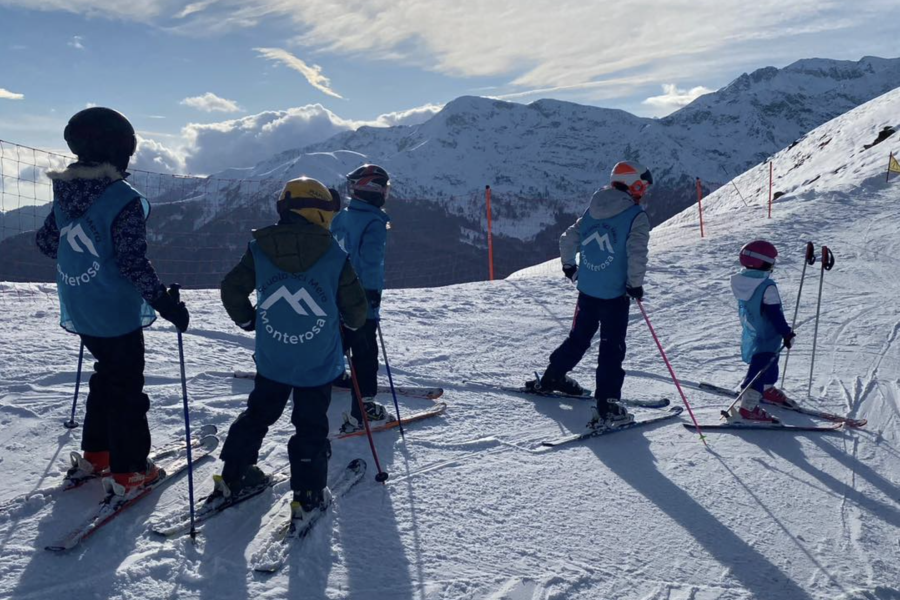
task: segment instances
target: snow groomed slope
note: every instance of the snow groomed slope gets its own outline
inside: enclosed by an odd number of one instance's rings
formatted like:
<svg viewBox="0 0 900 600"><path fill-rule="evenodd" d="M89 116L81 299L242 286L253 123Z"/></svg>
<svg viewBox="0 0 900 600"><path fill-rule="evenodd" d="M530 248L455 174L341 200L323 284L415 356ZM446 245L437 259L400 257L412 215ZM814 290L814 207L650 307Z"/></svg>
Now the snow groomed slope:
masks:
<svg viewBox="0 0 900 600"><path fill-rule="evenodd" d="M446 415L409 427L405 443L395 431L378 434L377 447L390 479L384 487L369 478L348 495L292 555L287 567L271 578L252 574L248 566L257 530L284 489L278 488L208 523L196 548L185 539L161 542L146 530L151 515L186 504L187 482L180 479L66 557L52 556L41 548L99 500L99 489L87 486L64 497L13 501L0 516L0 598L458 598L890 600L900 597L900 315L897 311L900 183L884 184L886 156L900 141L892 138L867 150L881 128L900 121L900 92L895 90L819 128L774 158L778 198L770 221L765 215L768 167L757 167L734 180L750 207L728 186L705 200L707 238L700 240L695 209L688 210L654 230L645 305L677 373L686 381L735 385L744 371L738 348L739 325L728 285L741 244L759 236L774 242L782 253L775 275L788 308L793 306L805 243L828 244L838 263L826 276L812 398L806 399L815 293L805 291L786 390L816 407L868 419L867 428L825 435L752 432L710 438L709 450L677 421L536 453L540 441L579 430L588 418L587 403L504 394L466 381L519 384L544 362L570 325L575 293L553 262L506 280L425 290L391 290L385 297L383 326L396 380L409 385L443 385ZM54 286L0 284L0 503L57 482L81 433L62 429L71 398L78 344L57 327ZM232 370L251 368L252 339L229 324L215 290L184 292L194 317L185 341L193 421L227 428L244 404L251 383L230 378ZM147 333L150 416L155 442L164 443L182 435L175 331L160 324ZM625 396L678 398L636 308L630 325ZM272 470L286 464L287 418L273 428L261 452L261 465ZM700 419L714 422L726 399L690 390L687 395ZM364 438L334 443L334 471L355 457L370 458ZM199 465L197 487L206 491L218 464ZM592 360L588 359L573 374L585 383L592 381ZM401 411L427 407L430 401L401 398ZM333 425L349 399L336 393L332 408ZM816 423L803 415L783 413L788 424ZM819 285L815 269L806 285Z"/></svg>

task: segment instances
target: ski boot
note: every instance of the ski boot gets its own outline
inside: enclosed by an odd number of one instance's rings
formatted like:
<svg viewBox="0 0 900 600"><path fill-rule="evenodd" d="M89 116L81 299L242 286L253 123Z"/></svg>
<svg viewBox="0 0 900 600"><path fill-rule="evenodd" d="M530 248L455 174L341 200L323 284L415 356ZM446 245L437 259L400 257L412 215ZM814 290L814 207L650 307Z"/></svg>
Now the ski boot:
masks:
<svg viewBox="0 0 900 600"><path fill-rule="evenodd" d="M773 386L767 386L764 390L763 397L765 401L771 404L784 406L790 408L795 408L797 407L796 403L791 400L785 395L783 391Z"/></svg>
<svg viewBox="0 0 900 600"><path fill-rule="evenodd" d="M575 396L581 396L585 395L585 390L577 381L565 374L558 375L553 372L552 368L548 367L541 378L526 382L526 388L539 393L548 393L557 392L568 395Z"/></svg>
<svg viewBox="0 0 900 600"><path fill-rule="evenodd" d="M107 477L103 479L103 484L106 494L121 497L127 497L154 483L160 478L165 476L164 472L151 461L148 458L145 470L125 473L112 473L111 477Z"/></svg>
<svg viewBox="0 0 900 600"><path fill-rule="evenodd" d="M387 411L385 407L371 398L363 398L363 405L369 422L391 420L394 418ZM350 413L343 413L343 422L340 428L341 433L352 433L363 429L364 425L361 418L357 418Z"/></svg>
<svg viewBox="0 0 900 600"><path fill-rule="evenodd" d="M634 416L630 413L615 399L609 399L607 400L598 400L596 405L592 408L592 417L587 426L591 429L611 429L625 425L634 422Z"/></svg>
<svg viewBox="0 0 900 600"><path fill-rule="evenodd" d="M779 420L769 414L759 406L759 402L762 400L763 396L760 392L751 388L747 388L741 392L740 399L740 404L732 407L730 411L722 411L723 416L730 422L766 424L778 424Z"/></svg>
<svg viewBox="0 0 900 600"><path fill-rule="evenodd" d="M290 506L291 510L292 529L300 526L311 518L316 512L320 512L326 510L332 499L332 493L327 486L321 490L316 490L294 491L293 495L293 499Z"/></svg>
<svg viewBox="0 0 900 600"><path fill-rule="evenodd" d="M227 462L221 475L213 475L214 491L205 499L207 504L214 503L231 498L234 495L239 495L245 489L257 487L268 483L268 476L256 465L250 465L241 476L235 477L229 473Z"/></svg>
<svg viewBox="0 0 900 600"><path fill-rule="evenodd" d="M107 475L109 472L109 451L95 452L85 451L83 455L76 452L71 452L70 457L71 466L67 471L64 480L65 484L73 486L81 483L86 480Z"/></svg>

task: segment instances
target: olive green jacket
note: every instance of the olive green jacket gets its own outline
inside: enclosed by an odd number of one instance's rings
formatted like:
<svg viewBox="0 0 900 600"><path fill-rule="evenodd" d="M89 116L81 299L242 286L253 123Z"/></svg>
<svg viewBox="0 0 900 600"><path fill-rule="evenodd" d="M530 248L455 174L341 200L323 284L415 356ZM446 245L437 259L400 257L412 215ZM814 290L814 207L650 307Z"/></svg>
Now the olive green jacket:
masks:
<svg viewBox="0 0 900 600"><path fill-rule="evenodd" d="M289 273L299 273L310 269L328 250L334 241L329 231L293 213L287 213L278 224L254 231L253 236L259 247L278 268ZM248 248L241 260L225 277L221 284L221 299L228 314L237 325L245 327L256 319L256 311L249 298L256 288L256 274L253 256ZM351 329L357 329L365 324L368 304L364 290L348 259L345 263L339 281L337 304L343 324Z"/></svg>

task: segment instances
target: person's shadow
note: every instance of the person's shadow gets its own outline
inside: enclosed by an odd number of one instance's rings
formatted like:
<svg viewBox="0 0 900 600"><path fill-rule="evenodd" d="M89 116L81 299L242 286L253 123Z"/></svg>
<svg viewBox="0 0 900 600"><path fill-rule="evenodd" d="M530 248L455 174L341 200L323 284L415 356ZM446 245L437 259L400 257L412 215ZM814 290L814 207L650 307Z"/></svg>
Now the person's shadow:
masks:
<svg viewBox="0 0 900 600"><path fill-rule="evenodd" d="M783 571L722 523L684 490L658 471L647 440L641 432L623 432L615 435L628 436L628 443L606 444L599 442L589 442L597 457L618 477L636 491L655 504L657 508L697 541L709 555L728 570L729 575L756 598L796 600L812 599L808 593L802 589ZM762 505L760 517L768 524L773 517ZM718 459L739 485L743 485L722 459ZM716 477L715 473L703 473L704 477Z"/></svg>
<svg viewBox="0 0 900 600"><path fill-rule="evenodd" d="M793 437L779 438L775 444L764 438L747 436L747 441L757 444L764 453L777 456L791 463L829 488L839 497L843 497L854 503L872 515L881 519L896 528L900 528L900 488L882 476L857 458L841 451L822 435L808 437L824 453L879 490L896 504L885 503L869 496L810 463L803 451L797 438Z"/></svg>

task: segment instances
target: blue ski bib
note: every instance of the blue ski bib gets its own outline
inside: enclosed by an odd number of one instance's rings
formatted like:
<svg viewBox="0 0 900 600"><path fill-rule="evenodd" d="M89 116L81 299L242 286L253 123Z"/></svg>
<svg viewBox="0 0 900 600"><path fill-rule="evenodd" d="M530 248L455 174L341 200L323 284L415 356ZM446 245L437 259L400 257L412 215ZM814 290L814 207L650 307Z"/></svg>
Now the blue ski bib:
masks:
<svg viewBox="0 0 900 600"><path fill-rule="evenodd" d="M156 318L155 312L143 299L137 289L122 276L116 264L111 232L113 221L129 203L137 198L141 199L145 217L149 215L150 206L146 199L125 181L120 180L111 184L83 215L72 220L59 206L54 206L54 214L60 233L57 263L57 284L61 315L59 324L69 332L98 337L117 337L150 325Z"/></svg>
<svg viewBox="0 0 900 600"><path fill-rule="evenodd" d="M340 276L348 255L333 241L329 249L308 271L301 273L289 273L278 268L258 246L254 239L249 246L255 262L257 291L256 346L256 360L259 373L271 380L295 387L316 387L332 381L345 371L337 296Z"/></svg>
<svg viewBox="0 0 900 600"><path fill-rule="evenodd" d="M591 216L589 210L585 211L580 223L581 242L577 286L578 290L592 297L603 299L610 299L623 296L626 292L627 270L627 239L634 220L643 210L642 206L636 205L608 219L596 219Z"/></svg>
<svg viewBox="0 0 900 600"><path fill-rule="evenodd" d="M743 328L742 337L742 358L744 362L749 364L755 354L764 353L778 353L782 343L782 338L772 322L762 314L763 299L767 288L777 284L773 281L767 278L767 272L747 270L743 275L754 278L766 278L756 289L748 301L738 300L739 314Z"/></svg>

